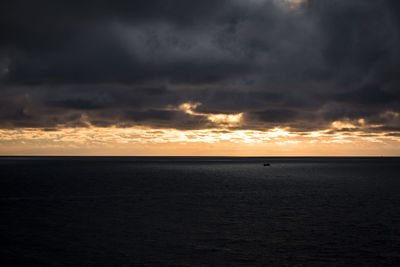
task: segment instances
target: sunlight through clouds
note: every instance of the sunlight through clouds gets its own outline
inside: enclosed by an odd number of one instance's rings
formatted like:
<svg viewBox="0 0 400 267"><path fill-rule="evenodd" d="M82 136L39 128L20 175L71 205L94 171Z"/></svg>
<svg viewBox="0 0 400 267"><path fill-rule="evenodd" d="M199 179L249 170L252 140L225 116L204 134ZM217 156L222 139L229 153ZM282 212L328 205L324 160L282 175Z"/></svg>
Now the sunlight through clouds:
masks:
<svg viewBox="0 0 400 267"><path fill-rule="evenodd" d="M106 128L90 127L88 128L67 128L54 130L36 129L0 130L0 153L8 154L11 148L15 151L25 151L30 147L35 147L35 151L45 153L50 148L62 147L65 153L65 147L72 149L81 149L85 152L96 151L102 147L107 147L107 152L114 154L121 154L124 149L131 148L133 152L136 146L146 146L148 150L140 152L145 155L146 152L161 153L160 145L175 155L184 155L191 150L184 151L177 149L183 146L189 146L198 149L208 145L218 148L218 152L210 150L209 153L217 155L225 150L231 152L237 150L236 145L242 146L247 149L252 148L249 152L258 155L279 155L285 151L302 155L307 155L311 152L310 147L316 145L321 149L324 145L344 145L345 153L353 153L360 149L388 148L386 154L399 153L392 145L398 146L400 142L400 136L389 136L383 133L371 133L367 135L361 131L355 131L350 134L345 131L332 133L332 129L302 133L292 132L288 129L276 127L267 131L245 130L234 130L220 128L197 130L155 129L143 127L121 128L112 127ZM351 126L340 122L333 124L333 129ZM271 147L278 147L285 150L271 150Z"/></svg>
<svg viewBox="0 0 400 267"><path fill-rule="evenodd" d="M220 126L234 126L239 125L242 120L243 117L243 113L233 114L211 114L195 112L194 109L195 109L202 104L200 103L184 103L179 106L178 110L181 110L190 115L201 116L205 117L208 120Z"/></svg>

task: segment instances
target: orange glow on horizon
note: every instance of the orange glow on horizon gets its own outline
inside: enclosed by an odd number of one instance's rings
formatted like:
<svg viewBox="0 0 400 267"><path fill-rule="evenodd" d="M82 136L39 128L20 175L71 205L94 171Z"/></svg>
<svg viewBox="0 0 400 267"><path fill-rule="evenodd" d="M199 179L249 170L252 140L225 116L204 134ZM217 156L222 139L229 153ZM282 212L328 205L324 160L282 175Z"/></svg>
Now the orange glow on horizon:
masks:
<svg viewBox="0 0 400 267"><path fill-rule="evenodd" d="M35 128L13 129L0 129L0 155L132 155L195 156L199 155L208 156L342 156L375 155L400 156L400 137L398 133L388 133L379 131L380 125L367 125L364 119L337 121L332 122L328 129L305 132L296 132L287 127L276 127L266 130L258 130L246 129L246 123L243 119L243 113L232 114L202 113L197 109L202 103L183 103L178 106L167 108L171 110L181 111L192 116L198 116L209 122L208 129L184 130L138 126L129 128L107 127L95 127L85 120L87 127L71 128L61 126L57 129L41 129ZM384 116L399 116L393 112Z"/></svg>
<svg viewBox="0 0 400 267"><path fill-rule="evenodd" d="M359 131L349 133L345 132L330 133L331 129L311 132L292 132L288 129L277 127L266 131L250 130L231 130L227 128L222 128L195 130L158 129L142 127L122 128L111 127L107 128L91 127L87 128L66 128L50 131L43 129L6 129L0 130L0 155L133 155L196 156L196 155L211 156L333 156L350 156L373 155L400 156L400 137L395 135L391 136L384 133L366 133ZM332 128L350 127L345 123L336 122L332 124Z"/></svg>

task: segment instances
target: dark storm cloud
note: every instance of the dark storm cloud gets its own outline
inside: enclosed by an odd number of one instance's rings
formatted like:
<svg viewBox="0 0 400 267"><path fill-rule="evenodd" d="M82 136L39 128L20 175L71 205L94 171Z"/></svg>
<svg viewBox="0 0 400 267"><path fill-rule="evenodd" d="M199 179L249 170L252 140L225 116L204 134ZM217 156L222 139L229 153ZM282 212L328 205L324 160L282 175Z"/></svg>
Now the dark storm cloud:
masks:
<svg viewBox="0 0 400 267"><path fill-rule="evenodd" d="M90 126L88 125L126 127L136 125L185 129L197 129L215 126L203 116L186 113L178 108L181 103L202 103L194 108L195 112L203 114L213 113L231 114L244 113L242 128L265 129L277 126L289 126L298 132L326 128L335 120L357 120L363 118L367 123L383 125L382 131L397 131L399 125L400 99L400 4L395 0L315 0L295 10L286 9L275 0L189 1L184 0L108 1L19 1L3 1L0 5L0 126L4 128L25 127Z"/></svg>

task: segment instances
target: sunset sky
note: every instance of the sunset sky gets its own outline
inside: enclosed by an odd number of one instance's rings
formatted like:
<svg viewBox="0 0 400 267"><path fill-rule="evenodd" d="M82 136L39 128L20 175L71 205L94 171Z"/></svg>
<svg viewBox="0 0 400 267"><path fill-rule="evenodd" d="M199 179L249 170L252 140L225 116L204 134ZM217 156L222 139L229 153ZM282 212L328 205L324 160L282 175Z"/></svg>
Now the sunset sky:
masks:
<svg viewBox="0 0 400 267"><path fill-rule="evenodd" d="M193 1L185 0L81 1L1 1L0 9L0 155L87 155L278 156L400 156L400 0L211 0Z"/></svg>

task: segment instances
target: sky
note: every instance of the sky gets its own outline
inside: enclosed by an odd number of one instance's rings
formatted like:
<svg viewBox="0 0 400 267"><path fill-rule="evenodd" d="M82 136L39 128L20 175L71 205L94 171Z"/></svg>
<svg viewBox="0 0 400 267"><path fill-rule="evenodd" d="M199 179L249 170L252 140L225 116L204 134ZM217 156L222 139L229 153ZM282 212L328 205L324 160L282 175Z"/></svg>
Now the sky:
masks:
<svg viewBox="0 0 400 267"><path fill-rule="evenodd" d="M199 1L178 0L86 1L14 0L0 2L0 155L80 155L285 156L400 156L400 0L205 0Z"/></svg>

